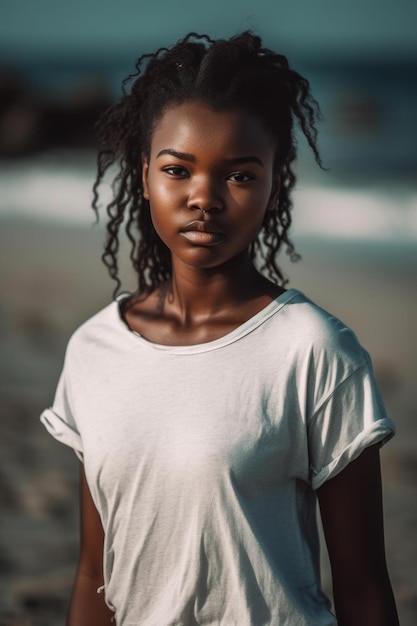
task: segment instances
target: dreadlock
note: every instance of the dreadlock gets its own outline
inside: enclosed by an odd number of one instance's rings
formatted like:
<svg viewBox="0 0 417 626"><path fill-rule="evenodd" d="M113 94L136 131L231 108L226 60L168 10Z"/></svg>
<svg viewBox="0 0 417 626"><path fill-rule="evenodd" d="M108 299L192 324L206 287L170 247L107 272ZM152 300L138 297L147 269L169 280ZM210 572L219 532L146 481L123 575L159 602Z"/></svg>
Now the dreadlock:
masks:
<svg viewBox="0 0 417 626"><path fill-rule="evenodd" d="M98 218L99 198L99 187L109 169L115 166L116 170L113 180L113 198L106 208L108 217L105 246L102 258L116 284L115 294L121 286L118 270L119 234L123 223L131 245L130 258L138 277L139 292L149 292L171 277L172 269L170 251L156 233L151 220L148 200L143 198L142 175L142 154L149 156L152 134L158 122L168 107L193 100L201 101L217 110L239 108L258 117L275 140L276 149L274 168L281 181L276 210L266 212L262 229L250 249L250 257L269 278L282 285L286 282L277 262L278 254L282 246L293 261L299 257L288 235L291 224L292 193L296 180L292 166L297 154L295 126L299 126L313 152L316 162L322 167L317 145L317 132L315 123L320 113L317 101L311 96L309 82L290 67L287 58L263 47L259 37L248 31L227 40L213 40L206 35L191 33L170 48L161 48L153 54L142 55L136 62L135 71L123 81L122 98L103 114L97 125L99 145L97 175L93 189L93 208Z"/></svg>

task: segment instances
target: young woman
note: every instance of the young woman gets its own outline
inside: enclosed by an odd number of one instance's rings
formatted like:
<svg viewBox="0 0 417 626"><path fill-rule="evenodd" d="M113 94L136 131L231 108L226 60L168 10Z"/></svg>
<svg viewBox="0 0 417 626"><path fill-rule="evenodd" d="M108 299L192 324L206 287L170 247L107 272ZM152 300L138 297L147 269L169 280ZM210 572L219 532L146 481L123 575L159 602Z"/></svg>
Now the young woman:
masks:
<svg viewBox="0 0 417 626"><path fill-rule="evenodd" d="M350 330L295 289L287 289L276 259L281 247L296 255L288 234L291 223L291 194L295 181L292 165L296 156L295 127L298 122L320 165L315 128L316 105L306 80L289 67L286 58L263 48L259 38L247 32L223 42L191 34L172 48L139 59L130 91L102 117L99 127L101 143L94 206L97 211L100 183L110 168L114 173L114 198L108 206L107 239L103 259L118 284L119 229L124 221L132 247L131 259L138 276L138 292L121 296L76 331L70 342L54 405L43 413L42 421L54 437L73 447L81 460L82 503L81 552L68 621L69 626L104 626L113 618L119 626L285 626L395 626L398 622L384 555L379 448L394 432L375 385L370 359ZM320 585L316 506L318 499L332 568L336 618Z"/></svg>

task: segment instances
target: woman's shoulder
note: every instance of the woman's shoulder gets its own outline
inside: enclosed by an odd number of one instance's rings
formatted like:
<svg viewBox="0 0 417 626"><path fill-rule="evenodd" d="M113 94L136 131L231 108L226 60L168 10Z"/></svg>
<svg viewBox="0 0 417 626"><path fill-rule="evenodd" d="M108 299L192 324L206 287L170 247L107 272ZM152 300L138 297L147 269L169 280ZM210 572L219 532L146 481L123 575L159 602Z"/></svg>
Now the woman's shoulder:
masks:
<svg viewBox="0 0 417 626"><path fill-rule="evenodd" d="M368 355L360 343L354 331L339 318L322 307L300 291L292 289L284 310L284 317L288 326L287 332L298 345L317 354L325 353L337 357L345 357L356 363L366 363Z"/></svg>
<svg viewBox="0 0 417 626"><path fill-rule="evenodd" d="M87 347L91 348L95 344L101 344L107 340L109 336L113 336L122 330L123 324L120 317L119 308L119 302L116 300L111 302L95 313L77 327L71 335L67 345L67 353Z"/></svg>

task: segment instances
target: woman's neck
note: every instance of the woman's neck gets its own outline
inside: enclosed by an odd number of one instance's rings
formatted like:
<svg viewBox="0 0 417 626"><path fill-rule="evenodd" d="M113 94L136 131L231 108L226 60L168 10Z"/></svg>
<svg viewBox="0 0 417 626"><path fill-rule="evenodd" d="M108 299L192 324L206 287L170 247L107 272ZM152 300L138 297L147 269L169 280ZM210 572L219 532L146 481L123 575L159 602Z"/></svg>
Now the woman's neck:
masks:
<svg viewBox="0 0 417 626"><path fill-rule="evenodd" d="M235 267L219 268L211 270L198 270L185 266L174 269L172 279L159 287L149 295L139 295L126 301L123 313L126 322L130 329L135 331L152 342L168 345L190 345L212 341L228 333L252 317L282 293L283 289L272 283L258 273L248 258L246 263L238 262Z"/></svg>
<svg viewBox="0 0 417 626"><path fill-rule="evenodd" d="M166 295L171 311L175 311L179 319L197 322L241 306L245 303L263 296L268 296L272 299L278 295L281 290L265 278L256 270L248 257L235 263L229 263L227 268L221 268L198 270L186 266L174 267L172 279L165 287Z"/></svg>

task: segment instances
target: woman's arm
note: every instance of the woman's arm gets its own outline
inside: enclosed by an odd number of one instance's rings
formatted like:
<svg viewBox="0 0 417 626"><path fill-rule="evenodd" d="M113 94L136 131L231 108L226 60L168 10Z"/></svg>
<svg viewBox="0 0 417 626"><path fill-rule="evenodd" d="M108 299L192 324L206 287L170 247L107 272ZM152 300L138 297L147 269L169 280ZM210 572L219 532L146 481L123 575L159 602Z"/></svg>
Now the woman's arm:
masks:
<svg viewBox="0 0 417 626"><path fill-rule="evenodd" d="M319 488L318 495L323 526L331 565L336 616L339 626L397 626L399 622L392 590L386 566L384 540L381 478L378 446L374 445L368 448L339 474Z"/></svg>
<svg viewBox="0 0 417 626"><path fill-rule="evenodd" d="M103 593L98 594L97 589L103 585L103 551L104 533L100 518L92 499L86 480L83 466L81 466L81 509L80 538L81 542L79 562L66 626L110 626L113 613L105 603Z"/></svg>

